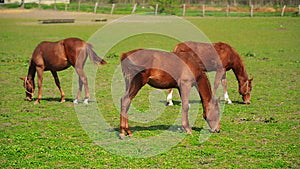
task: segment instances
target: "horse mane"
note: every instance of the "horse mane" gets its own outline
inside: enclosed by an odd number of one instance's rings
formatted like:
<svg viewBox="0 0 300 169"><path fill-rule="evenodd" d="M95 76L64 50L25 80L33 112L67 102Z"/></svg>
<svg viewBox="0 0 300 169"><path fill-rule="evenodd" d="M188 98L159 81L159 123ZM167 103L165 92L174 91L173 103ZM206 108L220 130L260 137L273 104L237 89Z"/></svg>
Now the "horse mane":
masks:
<svg viewBox="0 0 300 169"><path fill-rule="evenodd" d="M218 42L213 44L215 48L219 55L220 55L222 51L227 50L228 52L226 53L232 55L227 57L230 58L233 60L233 65L231 65L233 71L235 72L236 76L238 75L237 74L245 76L243 77L247 79L248 79L248 75L245 68L245 65L242 58L234 48L228 44L224 42ZM236 77L237 79L241 77L237 77Z"/></svg>
<svg viewBox="0 0 300 169"><path fill-rule="evenodd" d="M218 53L224 50L228 50L231 55L232 59L236 60L240 62L240 65L241 63L243 67L245 66L243 62L242 58L234 48L228 44L224 42L218 42L213 44L215 48Z"/></svg>

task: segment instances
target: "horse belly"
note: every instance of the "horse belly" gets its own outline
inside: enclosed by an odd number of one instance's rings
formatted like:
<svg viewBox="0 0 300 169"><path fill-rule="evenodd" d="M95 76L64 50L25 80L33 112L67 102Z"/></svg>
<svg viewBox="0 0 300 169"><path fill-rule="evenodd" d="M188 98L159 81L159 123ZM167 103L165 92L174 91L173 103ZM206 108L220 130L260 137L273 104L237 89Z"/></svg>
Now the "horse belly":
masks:
<svg viewBox="0 0 300 169"><path fill-rule="evenodd" d="M153 87L162 89L177 88L177 86L178 86L176 81L169 75L164 75L162 76L150 76L149 79L148 84Z"/></svg>
<svg viewBox="0 0 300 169"><path fill-rule="evenodd" d="M66 61L60 61L54 64L50 64L52 63L46 65L46 66L45 70L49 70L60 71L64 70L70 67L71 65Z"/></svg>

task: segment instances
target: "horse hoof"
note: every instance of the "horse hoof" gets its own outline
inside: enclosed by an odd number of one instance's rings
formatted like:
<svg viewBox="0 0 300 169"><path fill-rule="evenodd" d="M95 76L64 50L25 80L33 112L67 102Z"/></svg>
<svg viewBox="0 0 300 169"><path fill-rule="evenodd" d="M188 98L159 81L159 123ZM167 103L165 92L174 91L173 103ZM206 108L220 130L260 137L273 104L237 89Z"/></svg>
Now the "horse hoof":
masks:
<svg viewBox="0 0 300 169"><path fill-rule="evenodd" d="M83 103L87 105L88 103L88 99L84 99Z"/></svg>
<svg viewBox="0 0 300 169"><path fill-rule="evenodd" d="M225 98L225 103L230 104L232 104L232 102L229 98Z"/></svg>
<svg viewBox="0 0 300 169"><path fill-rule="evenodd" d="M26 99L24 100L28 101L32 101L32 98L26 97Z"/></svg>
<svg viewBox="0 0 300 169"><path fill-rule="evenodd" d="M220 133L220 129L216 129L214 130L210 129L210 131L209 129L210 133Z"/></svg>
<svg viewBox="0 0 300 169"><path fill-rule="evenodd" d="M64 103L65 101L65 99L61 100L61 103Z"/></svg>
<svg viewBox="0 0 300 169"><path fill-rule="evenodd" d="M192 130L189 128L187 129L185 129L187 134L191 135L192 134Z"/></svg>
<svg viewBox="0 0 300 169"><path fill-rule="evenodd" d="M119 134L119 139L124 140L125 136L124 134Z"/></svg>
<svg viewBox="0 0 300 169"><path fill-rule="evenodd" d="M75 104L78 104L78 99L76 99L72 102Z"/></svg>
<svg viewBox="0 0 300 169"><path fill-rule="evenodd" d="M34 103L34 105L36 105L40 103L37 99Z"/></svg>
<svg viewBox="0 0 300 169"><path fill-rule="evenodd" d="M173 106L174 105L173 102L167 102L167 104L165 105L169 106Z"/></svg>

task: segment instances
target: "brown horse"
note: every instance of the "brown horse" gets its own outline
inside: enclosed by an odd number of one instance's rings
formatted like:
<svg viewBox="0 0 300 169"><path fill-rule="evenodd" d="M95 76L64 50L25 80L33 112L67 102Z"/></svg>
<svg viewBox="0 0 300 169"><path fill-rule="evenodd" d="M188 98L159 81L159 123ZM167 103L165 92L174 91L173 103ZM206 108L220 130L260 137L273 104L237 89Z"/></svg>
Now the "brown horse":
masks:
<svg viewBox="0 0 300 169"><path fill-rule="evenodd" d="M226 72L232 69L235 75L239 85L239 92L242 96L243 102L246 104L250 104L252 86L251 83L253 79L248 79L248 75L246 71L244 63L243 63L240 55L230 45L221 42L212 44L202 43L189 41L185 42L179 44L174 47L174 52L186 52L199 57L204 65L203 70L208 72L212 71L216 71L216 75L214 85L213 96L215 94L221 80L223 86L224 94L225 101L230 104L232 103L228 96L226 78ZM170 89L168 93L167 99L168 105L173 105L172 100L172 89ZM217 52L217 54L213 54L212 50Z"/></svg>
<svg viewBox="0 0 300 169"><path fill-rule="evenodd" d="M189 133L191 133L191 129L188 120L189 100L189 96L192 86L196 86L202 101L203 111L203 117L207 122L211 129L211 132L220 132L220 113L218 103L218 101L213 98L210 83L204 71L202 71L201 65L197 64L200 62L198 57L191 57L183 52L178 52L177 54L154 50L139 49L123 53L121 57L121 65L123 74L125 79L126 89L126 93L121 99L120 126L121 131L120 136L121 140L127 134L132 137L132 133L129 128L128 119L128 111L131 101L145 84L148 84L153 87L163 89L176 88L179 90L182 102L182 127Z"/></svg>
<svg viewBox="0 0 300 169"><path fill-rule="evenodd" d="M88 55L90 56L90 60L95 63L105 64L106 62L98 56L92 49L92 45L80 39L76 38L66 38L68 39L61 40L57 42L41 42L35 49L30 60L30 62L27 76L24 78L20 78L24 81L24 85L26 93L26 100L31 101L34 94L35 84L34 80L36 72L38 76L38 96L35 104L39 103L42 97L42 89L43 71L51 71L54 78L56 84L61 94L61 102L65 102L64 93L60 85L60 82L56 71L61 71L70 67L73 66L79 76L79 90L76 98L73 103L78 103L78 99L81 97L82 85L84 85L85 91L85 98L84 103L87 104L90 96L89 91L87 78L83 70Z"/></svg>

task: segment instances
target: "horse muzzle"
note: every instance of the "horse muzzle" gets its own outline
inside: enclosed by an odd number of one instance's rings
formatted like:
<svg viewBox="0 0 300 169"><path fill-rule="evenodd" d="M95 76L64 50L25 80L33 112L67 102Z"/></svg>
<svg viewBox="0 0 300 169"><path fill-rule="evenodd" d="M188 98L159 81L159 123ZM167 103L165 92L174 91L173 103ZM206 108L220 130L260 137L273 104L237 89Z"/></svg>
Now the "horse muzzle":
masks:
<svg viewBox="0 0 300 169"><path fill-rule="evenodd" d="M242 103L246 104L251 104L251 101L249 100L247 100Z"/></svg>

